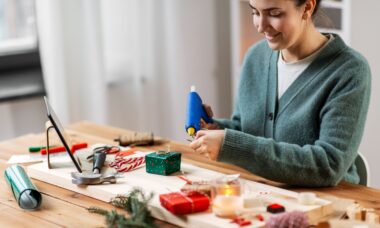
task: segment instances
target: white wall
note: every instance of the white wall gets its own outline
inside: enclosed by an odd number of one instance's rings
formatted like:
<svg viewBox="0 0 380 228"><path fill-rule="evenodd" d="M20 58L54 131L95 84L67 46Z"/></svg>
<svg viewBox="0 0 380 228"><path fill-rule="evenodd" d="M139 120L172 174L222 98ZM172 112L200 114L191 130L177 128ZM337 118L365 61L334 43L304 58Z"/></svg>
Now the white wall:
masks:
<svg viewBox="0 0 380 228"><path fill-rule="evenodd" d="M109 123L124 128L147 131L152 131L156 134L165 137L184 142L187 137L184 128L187 104L187 96L191 85L195 85L204 102L211 104L217 116L229 117L231 110L231 105L230 60L229 33L228 0L203 0L181 1L165 0L159 2L155 7L156 20L153 34L156 41L152 75L146 75L138 80L134 79L128 83L120 84L109 90ZM132 83L139 83L144 93L135 92ZM222 17L221 13L228 13ZM140 103L136 104L137 99Z"/></svg>
<svg viewBox="0 0 380 228"><path fill-rule="evenodd" d="M380 76L380 56L380 31L377 24L378 19L377 16L380 9L380 1L376 0L360 1L352 0L351 10L352 14L351 21L352 25L351 30L351 46L365 56L369 62L372 73L372 85L370 106L363 138L360 148L361 153L363 153L369 162L371 175L371 187L380 188L380 167L378 162L380 161L379 145L380 135Z"/></svg>
<svg viewBox="0 0 380 228"><path fill-rule="evenodd" d="M94 78L98 78L102 71L97 63L97 52L91 51L99 41L84 42L86 34L96 33L97 29L86 21L81 21L81 15L84 5L74 1L62 2L44 10L52 19L46 28L54 28L54 23L63 23L63 29L57 29L58 37L53 41L50 35L43 36L46 40L41 40L41 44L55 50L56 55L45 59L49 64L50 68L44 68L45 82L49 85L53 84L57 87L47 89L49 94L57 93L61 96L68 97L67 106L55 107L56 101L50 100L53 106L64 123L73 122L87 119L139 131L152 131L157 135L185 142L186 134L184 128L188 93L191 85L196 85L198 90L204 101L212 106L217 116L228 117L231 111L230 58L229 33L229 0L194 0L190 1L160 0L155 3L154 13L156 18L153 34L156 40L154 53L155 59L152 74L139 77L116 84L93 85ZM6 127L0 135L0 139L10 138L30 132L42 132L46 115L44 105L39 101L13 102L0 106L1 123ZM101 103L106 103L106 109L94 109L90 103L100 99ZM84 60L93 62L93 72L86 71L82 65ZM30 125L17 124L27 120L29 116L33 116L37 121L30 119ZM79 88L83 81L87 81L87 88ZM69 25L73 23L80 23L76 30ZM63 15L62 11L70 11L70 15ZM52 80L60 80L60 83L48 83ZM39 7L47 7L49 3L45 2ZM84 29L93 29L88 33L83 33ZM100 112L99 118L92 112ZM62 40L69 40L64 44ZM101 98L95 98L101 94ZM29 115L30 111L35 114ZM24 107L25 111L19 107Z"/></svg>
<svg viewBox="0 0 380 228"><path fill-rule="evenodd" d="M45 124L47 120L46 112L44 112L45 106L42 98L30 98L23 100L0 103L0 140L3 140L30 133L38 133L43 132Z"/></svg>

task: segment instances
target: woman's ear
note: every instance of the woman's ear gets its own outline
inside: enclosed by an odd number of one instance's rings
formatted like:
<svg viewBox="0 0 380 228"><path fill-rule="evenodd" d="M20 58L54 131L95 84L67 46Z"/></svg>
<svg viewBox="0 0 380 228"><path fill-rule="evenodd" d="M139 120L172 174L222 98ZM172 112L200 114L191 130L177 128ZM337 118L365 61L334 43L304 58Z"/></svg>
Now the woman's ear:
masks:
<svg viewBox="0 0 380 228"><path fill-rule="evenodd" d="M307 19L312 17L314 11L316 6L316 0L307 0L305 3L304 14L303 12L302 19L307 20Z"/></svg>

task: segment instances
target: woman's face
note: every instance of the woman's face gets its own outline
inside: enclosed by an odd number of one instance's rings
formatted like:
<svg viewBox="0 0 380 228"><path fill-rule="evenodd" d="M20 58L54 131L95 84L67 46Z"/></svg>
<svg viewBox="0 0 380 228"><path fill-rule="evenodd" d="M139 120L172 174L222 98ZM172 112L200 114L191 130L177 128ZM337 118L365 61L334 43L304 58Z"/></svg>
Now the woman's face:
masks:
<svg viewBox="0 0 380 228"><path fill-rule="evenodd" d="M270 47L275 50L280 50L290 48L302 39L303 31L305 31L306 20L303 19L305 9L304 5L297 7L295 0L250 0L250 4L252 8L253 20L254 24L258 31L260 33L264 34Z"/></svg>

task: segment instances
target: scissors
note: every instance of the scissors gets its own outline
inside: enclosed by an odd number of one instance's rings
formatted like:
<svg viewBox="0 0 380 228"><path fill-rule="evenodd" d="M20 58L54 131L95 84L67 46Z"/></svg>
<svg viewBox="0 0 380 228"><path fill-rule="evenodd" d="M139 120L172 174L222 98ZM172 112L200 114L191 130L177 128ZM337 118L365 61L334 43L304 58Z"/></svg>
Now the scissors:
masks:
<svg viewBox="0 0 380 228"><path fill-rule="evenodd" d="M89 155L86 159L89 161L91 161L96 153L113 154L115 154L119 152L120 151L120 147L116 146L100 146L102 147L97 147L93 149L93 154Z"/></svg>

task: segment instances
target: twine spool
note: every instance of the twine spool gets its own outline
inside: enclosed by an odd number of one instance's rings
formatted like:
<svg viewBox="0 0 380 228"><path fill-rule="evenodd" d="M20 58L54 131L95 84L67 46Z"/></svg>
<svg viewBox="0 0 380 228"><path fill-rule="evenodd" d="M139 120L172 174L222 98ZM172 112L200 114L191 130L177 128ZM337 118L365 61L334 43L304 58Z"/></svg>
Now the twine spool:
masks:
<svg viewBox="0 0 380 228"><path fill-rule="evenodd" d="M134 146L149 145L153 145L154 143L154 134L152 133L142 133L134 132L134 133L126 135L122 135L118 138L113 141L115 141L119 142L119 145L122 146Z"/></svg>

